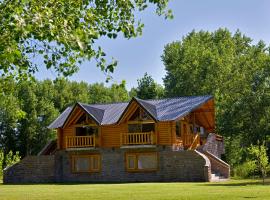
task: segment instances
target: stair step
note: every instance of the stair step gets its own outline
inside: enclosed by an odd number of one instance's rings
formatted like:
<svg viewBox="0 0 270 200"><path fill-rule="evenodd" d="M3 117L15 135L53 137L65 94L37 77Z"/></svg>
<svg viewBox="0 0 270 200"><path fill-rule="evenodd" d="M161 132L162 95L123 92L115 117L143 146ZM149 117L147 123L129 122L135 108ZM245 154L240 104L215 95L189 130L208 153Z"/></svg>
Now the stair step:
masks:
<svg viewBox="0 0 270 200"><path fill-rule="evenodd" d="M212 173L211 176L211 182L218 182L227 181L228 179L218 173Z"/></svg>

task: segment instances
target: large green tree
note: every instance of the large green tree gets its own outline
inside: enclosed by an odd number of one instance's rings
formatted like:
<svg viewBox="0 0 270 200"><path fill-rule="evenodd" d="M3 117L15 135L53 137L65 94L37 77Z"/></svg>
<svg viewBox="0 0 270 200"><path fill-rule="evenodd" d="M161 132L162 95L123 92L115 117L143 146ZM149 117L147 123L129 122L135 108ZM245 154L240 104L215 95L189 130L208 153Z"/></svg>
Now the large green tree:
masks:
<svg viewBox="0 0 270 200"><path fill-rule="evenodd" d="M270 62L269 47L261 41L257 43L252 42L252 39L244 35L239 31L232 33L226 29L219 29L213 32L201 31L197 32L193 31L178 41L166 45L162 57L166 70L166 75L164 79L166 94L168 96L200 95L211 94L215 96L216 112L216 132L226 136L227 146L227 155L232 162L239 162L242 158L240 154L242 148L251 144L264 140L269 137L270 129ZM240 155L240 159L234 159L230 155ZM231 152L237 150L238 153Z"/></svg>
<svg viewBox="0 0 270 200"><path fill-rule="evenodd" d="M50 123L68 106L74 105L75 102L92 103L106 103L120 101L127 101L129 98L125 81L123 81L119 84L115 83L108 87L101 83L89 84L85 82L80 82L70 81L64 78L59 78L53 81L49 80L40 81L34 80L30 82L22 80L17 82L12 79L0 79L0 147L5 155L11 150L14 152L19 151L21 156L37 154L49 140L54 139L56 135L53 131L47 128Z"/></svg>
<svg viewBox="0 0 270 200"><path fill-rule="evenodd" d="M164 88L159 84L155 82L151 75L148 75L146 72L143 77L137 80L138 85L137 88L132 88L130 92L130 96L132 97L135 96L141 99L155 99L162 98L164 95Z"/></svg>
<svg viewBox="0 0 270 200"><path fill-rule="evenodd" d="M152 5L156 8L157 15L165 15L165 17L171 17L171 11L166 9L169 0L63 0L48 0L44 1L36 0L1 0L0 5L0 74L18 77L32 74L38 70L39 66L35 60L43 60L47 69L53 69L59 74L67 76L77 71L79 64L85 60L89 60L93 58L97 60L97 64L104 72L113 72L116 61L106 64L106 56L101 47L95 44L100 37L115 38L121 33L125 38L136 37L142 33L143 24L134 15L139 11L145 10L147 6Z"/></svg>

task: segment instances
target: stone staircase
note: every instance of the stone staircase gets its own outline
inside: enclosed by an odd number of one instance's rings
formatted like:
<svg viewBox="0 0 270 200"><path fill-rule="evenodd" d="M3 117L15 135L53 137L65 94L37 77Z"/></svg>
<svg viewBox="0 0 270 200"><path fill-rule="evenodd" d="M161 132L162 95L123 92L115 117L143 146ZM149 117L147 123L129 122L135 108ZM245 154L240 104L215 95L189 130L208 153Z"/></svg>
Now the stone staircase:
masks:
<svg viewBox="0 0 270 200"><path fill-rule="evenodd" d="M225 162L216 156L207 151L199 151L202 153L208 158L211 164L211 182L216 182L225 181L229 179L230 175L230 166Z"/></svg>
<svg viewBox="0 0 270 200"><path fill-rule="evenodd" d="M229 178L226 178L223 176L217 173L216 175L216 173L212 173L211 176L211 182L221 182L229 180L227 179Z"/></svg>

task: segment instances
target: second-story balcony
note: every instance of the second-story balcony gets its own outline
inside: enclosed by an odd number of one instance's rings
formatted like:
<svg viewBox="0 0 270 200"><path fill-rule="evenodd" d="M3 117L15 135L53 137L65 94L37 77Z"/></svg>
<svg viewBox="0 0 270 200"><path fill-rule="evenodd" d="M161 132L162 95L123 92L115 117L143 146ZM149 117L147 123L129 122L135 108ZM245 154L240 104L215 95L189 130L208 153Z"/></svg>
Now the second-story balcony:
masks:
<svg viewBox="0 0 270 200"><path fill-rule="evenodd" d="M154 133L155 132L139 132L137 133L122 133L120 138L120 142L121 146L134 145L152 145L156 144L156 139Z"/></svg>
<svg viewBox="0 0 270 200"><path fill-rule="evenodd" d="M95 138L96 140L95 135L90 135L92 136L70 136L66 137L66 148L84 148L95 147L96 143Z"/></svg>

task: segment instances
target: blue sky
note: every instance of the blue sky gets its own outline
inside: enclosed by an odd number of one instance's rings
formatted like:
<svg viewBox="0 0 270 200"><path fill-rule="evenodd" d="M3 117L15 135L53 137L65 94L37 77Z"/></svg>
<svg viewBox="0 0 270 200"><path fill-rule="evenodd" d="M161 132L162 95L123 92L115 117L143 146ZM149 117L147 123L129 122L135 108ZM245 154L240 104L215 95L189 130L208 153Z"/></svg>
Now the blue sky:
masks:
<svg viewBox="0 0 270 200"><path fill-rule="evenodd" d="M179 0L172 0L168 6L173 10L174 20L166 20L162 17L156 16L151 7L138 16L144 22L145 26L143 31L143 35L137 38L128 40L120 37L114 40L102 39L97 43L103 47L109 58L113 57L118 61L118 65L113 75L113 79L109 84L113 82L121 82L121 80L126 80L128 89L137 85L137 79L142 77L145 72L151 75L158 83L163 84L162 79L166 73L160 56L161 56L165 45L173 41L179 40L185 35L194 29L197 30L203 30L214 31L220 27L227 28L234 33L238 29L247 36L253 38L255 43L261 40L265 41L269 46L270 42L270 0ZM104 74L95 66L95 62L85 62L80 66L80 71L69 78L70 80L85 81L89 83L100 82L104 82L106 78ZM35 75L39 79L54 78L57 76L53 72L42 69Z"/></svg>

